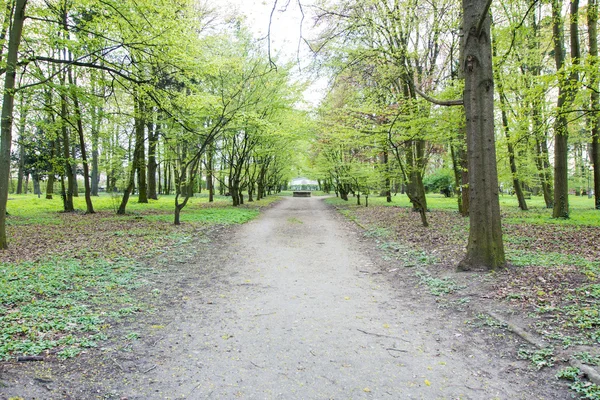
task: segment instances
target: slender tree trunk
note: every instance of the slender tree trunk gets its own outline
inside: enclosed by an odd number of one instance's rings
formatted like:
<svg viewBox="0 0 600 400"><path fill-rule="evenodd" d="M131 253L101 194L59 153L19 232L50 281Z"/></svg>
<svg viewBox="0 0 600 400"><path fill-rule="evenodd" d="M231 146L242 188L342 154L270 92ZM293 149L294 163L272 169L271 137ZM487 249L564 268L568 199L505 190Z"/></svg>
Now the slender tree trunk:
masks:
<svg viewBox="0 0 600 400"><path fill-rule="evenodd" d="M590 92L590 110L600 110L600 73L598 69L600 66L598 60L598 33L597 29L598 19L598 5L597 0L588 0L588 25L589 47L589 53L591 61L590 76L590 85L592 90ZM591 114L590 120L592 141L591 148L591 161L594 170L593 183L595 202L595 209L600 210L600 119L597 112Z"/></svg>
<svg viewBox="0 0 600 400"><path fill-rule="evenodd" d="M134 155L137 172L138 184L138 203L148 203L147 185L146 178L145 149L145 120L144 120L146 112L145 107L138 91L138 93L134 96L135 120L135 150Z"/></svg>
<svg viewBox="0 0 600 400"><path fill-rule="evenodd" d="M54 163L54 159L58 152L58 138L51 141L51 151L50 158L52 161L52 165L48 174L48 179L46 187L46 199L53 199L54 190L55 176Z"/></svg>
<svg viewBox="0 0 600 400"><path fill-rule="evenodd" d="M159 199L158 198L157 191L157 172L158 164L156 159L157 145L159 134L159 124L155 124L148 118L147 128L148 132L148 177L147 181L148 185L148 198L155 200Z"/></svg>
<svg viewBox="0 0 600 400"><path fill-rule="evenodd" d="M466 119L467 150L469 169L469 191L470 195L469 210L470 229L466 257L459 263L458 270L469 270L477 268L494 269L504 266L506 262L502 237L494 131L494 98L492 58L490 27L489 2L485 0L463 0L463 58L461 62L465 77L464 104Z"/></svg>
<svg viewBox="0 0 600 400"><path fill-rule="evenodd" d="M12 140L12 132L14 101L14 94L18 56L18 51L21 41L23 25L25 18L25 8L28 0L16 0L12 24L9 35L8 52L5 72L4 77L4 87L0 126L0 249L4 249L8 248L6 232L6 216L10 177L10 159Z"/></svg>
<svg viewBox="0 0 600 400"><path fill-rule="evenodd" d="M209 144L206 156L207 164L207 189L209 193L209 202L214 202L214 195L215 191L214 184L214 148L213 144Z"/></svg>
<svg viewBox="0 0 600 400"><path fill-rule="evenodd" d="M20 114L19 125L19 158L17 178L17 185L16 194L23 194L23 180L25 172L25 167L27 155L26 153L25 142L26 120L25 98L24 94L21 94L20 102L19 107Z"/></svg>
<svg viewBox="0 0 600 400"><path fill-rule="evenodd" d="M61 121L62 143L62 148L64 160L65 174L67 180L66 191L64 191L62 196L63 200L63 208L64 212L73 212L74 210L73 196L76 189L74 172L73 171L73 167L70 150L70 137L66 122L68 117L67 108L67 97L64 86L65 84L64 72L62 78L62 84L63 88L61 94Z"/></svg>
<svg viewBox="0 0 600 400"><path fill-rule="evenodd" d="M68 70L69 82L72 88L72 98L74 105L75 114L81 154L83 167L83 172L86 206L86 213L91 214L95 213L91 198L91 191L89 170L83 126L79 101L77 94L75 91L77 84L75 79L74 79L71 67L69 67Z"/></svg>
<svg viewBox="0 0 600 400"><path fill-rule="evenodd" d="M496 73L496 85L497 85L500 102L502 126L507 142L509 161L514 190L517 197L519 208L524 211L527 211L527 206L521 183L518 177L517 167L514 146L511 140L510 127L509 128L508 116L506 110L506 101L504 92L503 83L498 73ZM496 50L494 46L494 57L496 54Z"/></svg>
<svg viewBox="0 0 600 400"><path fill-rule="evenodd" d="M537 168L546 208L553 208L554 204L554 195L552 181L553 183L552 169L549 160L549 153L547 141L547 135L543 126L541 114L541 105L539 101L534 101L532 108L533 134L535 138L535 163Z"/></svg>
<svg viewBox="0 0 600 400"><path fill-rule="evenodd" d="M92 158L91 181L91 196L98 196L99 184L100 177L99 168L99 132L101 123L102 109L97 107L92 107L93 114L92 117L91 138L92 144Z"/></svg>

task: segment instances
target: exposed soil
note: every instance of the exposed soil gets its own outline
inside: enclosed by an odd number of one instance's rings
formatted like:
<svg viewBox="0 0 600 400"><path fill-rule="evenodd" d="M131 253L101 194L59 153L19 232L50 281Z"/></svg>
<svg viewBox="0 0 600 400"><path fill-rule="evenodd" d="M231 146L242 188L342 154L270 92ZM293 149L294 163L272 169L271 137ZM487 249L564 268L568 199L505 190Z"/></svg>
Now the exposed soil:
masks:
<svg viewBox="0 0 600 400"><path fill-rule="evenodd" d="M398 267L397 261L388 259L362 231L316 198L286 198L252 223L210 232L210 242L202 238L152 261L153 273L147 278L153 282L138 294L156 308L112 328L113 338L135 333L130 341L113 340L74 359L63 361L50 357L41 363L1 363L0 399L19 396L25 399L234 399L358 399L571 399L565 385L554 378L554 370L534 371L528 362L514 358L521 340L504 331L492 330L469 323L479 311L495 306L486 292L491 285L473 285L467 289L470 302L454 307L428 294L427 288L419 285L413 269ZM485 283L485 276L464 274L465 279Z"/></svg>

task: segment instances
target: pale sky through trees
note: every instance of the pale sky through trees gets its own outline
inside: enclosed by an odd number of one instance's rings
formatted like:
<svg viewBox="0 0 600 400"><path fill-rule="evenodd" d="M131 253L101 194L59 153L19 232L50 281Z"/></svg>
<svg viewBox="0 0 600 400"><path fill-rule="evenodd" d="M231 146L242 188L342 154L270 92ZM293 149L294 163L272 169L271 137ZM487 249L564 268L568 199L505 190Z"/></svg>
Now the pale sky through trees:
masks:
<svg viewBox="0 0 600 400"><path fill-rule="evenodd" d="M301 77L314 81L305 93L305 100L313 105L317 105L324 95L327 84L327 78L315 78L314 74L308 75L307 70L312 58L310 51L304 42L300 43L301 38L300 33L301 25L303 37L308 39L314 36L313 25L309 7L313 0L303 0L305 18L302 24L302 13L298 4L297 0L290 0L287 8L285 8L287 0L279 0L271 22L271 52L283 62L300 60ZM226 15L235 13L236 10L247 17L246 24L257 39L261 38L266 50L270 16L275 0L216 0L214 4L219 6L218 10ZM295 72L300 71L296 67Z"/></svg>

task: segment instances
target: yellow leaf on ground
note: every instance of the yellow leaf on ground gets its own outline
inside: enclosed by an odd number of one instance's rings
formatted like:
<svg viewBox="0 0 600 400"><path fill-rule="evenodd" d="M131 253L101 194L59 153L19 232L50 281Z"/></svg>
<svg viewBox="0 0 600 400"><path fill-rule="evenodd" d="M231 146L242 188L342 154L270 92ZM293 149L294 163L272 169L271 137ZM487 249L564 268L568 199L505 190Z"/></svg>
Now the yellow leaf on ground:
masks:
<svg viewBox="0 0 600 400"><path fill-rule="evenodd" d="M428 380L426 378L424 382L427 386L431 386L431 382Z"/></svg>

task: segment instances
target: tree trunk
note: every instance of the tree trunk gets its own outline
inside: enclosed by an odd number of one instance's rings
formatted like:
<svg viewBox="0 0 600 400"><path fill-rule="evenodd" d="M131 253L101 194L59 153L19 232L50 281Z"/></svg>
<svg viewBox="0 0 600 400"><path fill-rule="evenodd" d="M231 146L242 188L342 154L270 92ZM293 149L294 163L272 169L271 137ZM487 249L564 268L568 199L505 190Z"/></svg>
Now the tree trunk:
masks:
<svg viewBox="0 0 600 400"><path fill-rule="evenodd" d="M210 144L206 155L207 163L207 189L209 193L209 202L214 202L214 171L213 173L214 165L214 145Z"/></svg>
<svg viewBox="0 0 600 400"><path fill-rule="evenodd" d="M517 196L519 208L524 211L527 211L527 206L521 183L518 177L514 147L511 138L507 112L506 111L506 101L503 88L503 84L498 73L496 75L496 81L500 101L502 126L506 137L509 160L509 162L515 195ZM496 54L496 50L494 46L494 57Z"/></svg>
<svg viewBox="0 0 600 400"><path fill-rule="evenodd" d="M598 35L597 31L598 17L598 7L597 0L588 0L588 22L589 52L591 61L590 76L591 95L590 96L590 110L600 110L600 75L598 61ZM591 148L591 161L594 171L593 184L595 200L595 209L600 210L600 119L597 112L591 113L590 120L592 141Z"/></svg>
<svg viewBox="0 0 600 400"><path fill-rule="evenodd" d="M12 132L14 101L14 95L16 72L18 57L18 51L21 41L23 24L25 19L25 8L28 0L16 0L12 24L9 35L8 51L6 64L2 106L0 126L0 249L4 249L8 248L6 233L6 214L9 188L10 178L10 160L12 140Z"/></svg>
<svg viewBox="0 0 600 400"><path fill-rule="evenodd" d="M154 124L150 119L147 124L148 134L148 177L147 181L148 185L148 198L155 200L159 199L158 198L157 189L157 177L156 179L158 164L156 158L157 145L159 134L159 124Z"/></svg>
<svg viewBox="0 0 600 400"><path fill-rule="evenodd" d="M557 114L554 124L555 145L554 158L554 201L553 218L569 218L568 183L568 121L565 112L572 102L578 73L573 69L568 78L565 76L566 72L564 68L565 52L564 44L563 21L561 15L562 2L558 0L552 0L552 9L554 53L558 82ZM578 36L577 21L578 0L573 0L571 4L571 47L575 43L577 47L570 49L574 66L578 63Z"/></svg>
<svg viewBox="0 0 600 400"><path fill-rule="evenodd" d="M26 115L27 113L25 109L25 98L24 94L21 94L20 105L19 109L20 113L19 128L19 158L17 180L17 185L16 194L23 194L23 180L25 172L26 157L27 157L25 146Z"/></svg>
<svg viewBox="0 0 600 400"><path fill-rule="evenodd" d="M471 270L476 268L495 269L504 266L506 262L503 244L499 200L494 131L494 100L492 54L490 32L489 2L485 0L463 0L463 58L461 62L465 77L464 104L466 120L467 152L469 171L469 213L470 229L466 256L458 265L458 270Z"/></svg>
<svg viewBox="0 0 600 400"><path fill-rule="evenodd" d="M46 199L51 200L53 199L54 189L55 178L54 161L55 158L58 153L59 141L57 137L56 139L51 141L50 149L50 158L52 161L50 169L48 173L48 180L46 186Z"/></svg>
<svg viewBox="0 0 600 400"><path fill-rule="evenodd" d="M134 97L134 106L135 142L135 149L134 156L138 181L138 203L148 203L147 185L146 178L145 149L145 107L138 91Z"/></svg>
<svg viewBox="0 0 600 400"><path fill-rule="evenodd" d="M86 209L86 213L91 214L95 213L91 198L91 192L89 170L83 126L79 101L78 97L75 91L76 85L77 85L72 73L72 68L68 67L69 82L72 87L72 99L74 104L76 123L79 139L83 168L83 173L85 193Z"/></svg>
<svg viewBox="0 0 600 400"><path fill-rule="evenodd" d="M97 107L92 107L93 112L92 119L91 135L92 145L92 158L91 181L91 196L98 196L100 174L99 171L99 130L101 121L102 109L99 110Z"/></svg>
<svg viewBox="0 0 600 400"><path fill-rule="evenodd" d="M39 175L37 171L38 170L34 170L31 175L32 176L33 186L33 190L34 194L38 196L38 199L41 195L41 192Z"/></svg>
<svg viewBox="0 0 600 400"><path fill-rule="evenodd" d="M69 132L67 128L67 97L63 90L61 94L61 122L62 144L62 148L64 160L65 173L67 181L66 187L62 194L63 206L64 212L73 212L74 210L73 198L75 189L75 179L72 167L70 148L70 143ZM62 79L63 88L64 90L65 78L64 80L64 73Z"/></svg>

